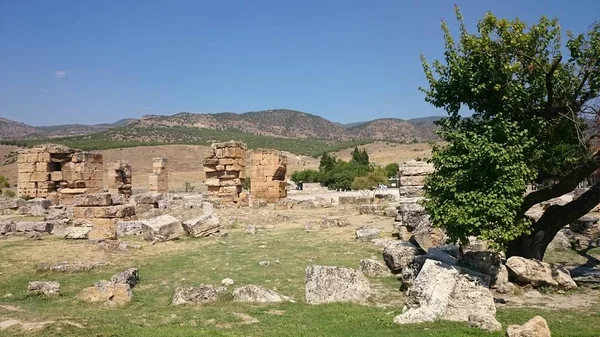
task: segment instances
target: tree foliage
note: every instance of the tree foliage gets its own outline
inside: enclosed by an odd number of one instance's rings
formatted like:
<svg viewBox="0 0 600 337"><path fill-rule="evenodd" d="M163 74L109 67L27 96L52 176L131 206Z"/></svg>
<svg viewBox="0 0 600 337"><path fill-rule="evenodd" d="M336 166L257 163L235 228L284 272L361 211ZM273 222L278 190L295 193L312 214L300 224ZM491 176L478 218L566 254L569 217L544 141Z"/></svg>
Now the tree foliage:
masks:
<svg viewBox="0 0 600 337"><path fill-rule="evenodd" d="M15 193L11 190L9 189L10 185L7 178L1 175L0 176L0 195L3 195L7 197L14 197Z"/></svg>
<svg viewBox="0 0 600 337"><path fill-rule="evenodd" d="M387 165L386 166L385 168L387 175L388 178L392 178L397 176L399 172L399 164L397 163L391 163Z"/></svg>
<svg viewBox="0 0 600 337"><path fill-rule="evenodd" d="M525 187L531 183L556 182L570 175L572 171L593 158L589 143L585 137L586 126L581 114L597 110L600 85L600 24L594 23L587 34L575 35L569 32L566 47L569 57L563 57L564 46L558 21L543 17L535 24L529 25L519 20L500 19L489 13L477 24L477 33L468 33L461 13L457 6L456 13L459 25L459 38L455 40L446 23L441 22L445 45L444 62L436 60L430 65L422 55L422 60L429 87L420 89L425 93L427 102L446 111L449 117L439 122L441 137L449 146L434 148L432 159L437 171L427 181L425 189L428 200L425 205L434 225L445 227L452 238L464 241L468 235L479 235L501 246L530 232L532 227L524 220L524 213L531 206L524 202ZM460 117L461 108L468 108L473 115L467 119Z"/></svg>

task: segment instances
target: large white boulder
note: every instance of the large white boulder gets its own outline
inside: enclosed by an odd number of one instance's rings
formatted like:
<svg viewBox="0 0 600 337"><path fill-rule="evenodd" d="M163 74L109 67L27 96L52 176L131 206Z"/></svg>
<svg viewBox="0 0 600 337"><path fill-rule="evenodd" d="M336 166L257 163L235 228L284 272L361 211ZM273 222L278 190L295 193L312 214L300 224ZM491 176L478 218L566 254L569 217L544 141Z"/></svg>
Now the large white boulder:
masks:
<svg viewBox="0 0 600 337"><path fill-rule="evenodd" d="M310 304L317 304L339 302L348 302L365 303L371 295L371 290L369 281L361 272L348 268L333 266L326 266L314 265L306 268L306 302Z"/></svg>

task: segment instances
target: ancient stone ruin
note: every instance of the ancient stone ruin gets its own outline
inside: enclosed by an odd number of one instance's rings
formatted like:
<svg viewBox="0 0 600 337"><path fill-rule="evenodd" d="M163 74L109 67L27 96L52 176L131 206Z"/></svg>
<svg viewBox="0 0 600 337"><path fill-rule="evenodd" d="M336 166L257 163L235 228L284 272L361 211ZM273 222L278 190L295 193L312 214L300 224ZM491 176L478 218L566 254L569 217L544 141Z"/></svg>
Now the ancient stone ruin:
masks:
<svg viewBox="0 0 600 337"><path fill-rule="evenodd" d="M273 150L265 150L261 149L252 151L251 160L252 165L251 172L250 188L253 198L266 200L270 202L275 202L287 196L287 183L285 180L287 164L287 157L281 151Z"/></svg>
<svg viewBox="0 0 600 337"><path fill-rule="evenodd" d="M149 191L163 193L167 193L169 188L168 182L167 158L157 157L153 159L152 167L153 171L149 176Z"/></svg>
<svg viewBox="0 0 600 337"><path fill-rule="evenodd" d="M210 150L205 154L204 165L204 171L206 175L206 182L209 196L218 198L225 202L234 202L236 203L243 202L244 197L242 193L245 176L246 162L246 155L247 145L241 142L232 141L221 143L213 143Z"/></svg>
<svg viewBox="0 0 600 337"><path fill-rule="evenodd" d="M135 220L135 206L126 204L117 204L118 200L113 200L110 193L98 193L96 194L86 194L75 196L73 204L73 216L75 219L75 224L84 227L91 227L88 237L90 239L112 239L116 238L116 224L121 220Z"/></svg>
<svg viewBox="0 0 600 337"><path fill-rule="evenodd" d="M130 164L126 162L120 161L109 164L107 170L107 174L108 192L114 194L122 194L128 197L132 195L132 170Z"/></svg>
<svg viewBox="0 0 600 337"><path fill-rule="evenodd" d="M18 176L17 181L19 197L32 198L38 197L51 199L54 203L71 204L74 195L85 193L93 193L100 192L103 188L103 159L102 154L87 152L77 152L61 145L43 145L36 148L21 150L18 155Z"/></svg>
<svg viewBox="0 0 600 337"><path fill-rule="evenodd" d="M404 163L399 166L399 177L400 182L399 191L400 197L419 197L423 195L423 189L425 177L434 172L434 167L433 165L423 161L418 161L412 160Z"/></svg>

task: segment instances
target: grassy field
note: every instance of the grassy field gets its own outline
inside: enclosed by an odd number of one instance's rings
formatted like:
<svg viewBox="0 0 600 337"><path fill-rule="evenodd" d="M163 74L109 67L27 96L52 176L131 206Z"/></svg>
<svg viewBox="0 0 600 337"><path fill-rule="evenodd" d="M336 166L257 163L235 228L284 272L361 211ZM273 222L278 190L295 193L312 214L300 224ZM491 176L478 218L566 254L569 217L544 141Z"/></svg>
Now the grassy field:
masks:
<svg viewBox="0 0 600 337"><path fill-rule="evenodd" d="M14 327L0 332L2 336L188 336L475 336L503 336L503 333L486 333L461 323L441 322L400 326L392 324L394 316L401 313L404 294L398 290L400 284L395 278L371 279L376 295L369 306L346 304L309 305L304 302L304 269L311 264L333 265L357 268L360 259L374 256L381 261L381 254L372 244L355 242L353 238L354 228L364 224L382 229L384 237L391 234L390 218L363 215L351 216L351 226L342 228L316 229L308 233L303 228L305 222L334 214L349 214L354 211L341 209L295 210L287 212L293 219L287 222L278 220L275 211L239 209L235 210L218 210L222 223L227 225L229 235L218 239L182 239L177 241L152 245L136 240L143 247L122 252L107 251L87 242L71 242L55 237L47 237L40 241L30 241L17 237L0 240L0 320L15 319L26 323L52 321L41 329L24 332L22 328ZM252 284L268 287L295 299L297 303L259 305L234 303L227 299L209 305L176 307L170 305L174 287L207 284L219 285L225 277L233 278L236 286ZM498 318L505 328L509 324L521 324L536 315L542 315L549 323L553 336L600 337L600 310L597 306L571 310L547 310L536 308L499 309ZM127 307L109 308L80 302L74 298L80 290L131 266L140 268L141 282L133 289L134 299ZM102 261L110 264L88 272L68 274L35 271L38 263L59 261ZM61 283L61 296L52 299L26 294L27 283L33 280L53 280ZM260 229L256 235L244 234L246 224L255 224ZM258 261L271 261L271 266L259 266Z"/></svg>

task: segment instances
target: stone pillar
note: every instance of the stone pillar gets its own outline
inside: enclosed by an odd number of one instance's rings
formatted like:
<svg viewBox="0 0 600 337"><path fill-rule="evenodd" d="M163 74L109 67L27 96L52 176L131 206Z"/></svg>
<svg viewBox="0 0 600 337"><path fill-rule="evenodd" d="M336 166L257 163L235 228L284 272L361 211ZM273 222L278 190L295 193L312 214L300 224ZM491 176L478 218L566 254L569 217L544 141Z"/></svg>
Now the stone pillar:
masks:
<svg viewBox="0 0 600 337"><path fill-rule="evenodd" d="M149 176L149 190L153 192L167 193L169 188L168 185L168 177L167 162L167 158L157 157L153 158L153 162L152 166L153 172Z"/></svg>
<svg viewBox="0 0 600 337"><path fill-rule="evenodd" d="M273 150L263 150L261 149L252 151L251 162L252 162L250 188L253 199L263 199L271 202L275 202L287 196L287 183L285 180L287 164L287 158L281 151Z"/></svg>
<svg viewBox="0 0 600 337"><path fill-rule="evenodd" d="M399 188L400 198L404 197L408 198L415 197L419 197L423 196L423 189L425 177L434 172L434 166L426 162L412 160L399 165Z"/></svg>
<svg viewBox="0 0 600 337"><path fill-rule="evenodd" d="M246 156L247 145L241 142L232 141L221 143L213 143L210 150L205 154L204 165L204 171L206 174L206 184L208 188L208 193L210 196L217 197L226 202L242 202L244 198L241 195L245 178Z"/></svg>
<svg viewBox="0 0 600 337"><path fill-rule="evenodd" d="M132 171L131 167L129 163L122 161L109 164L107 170L107 174L108 192L115 194L122 194L127 197L131 196L132 192Z"/></svg>

